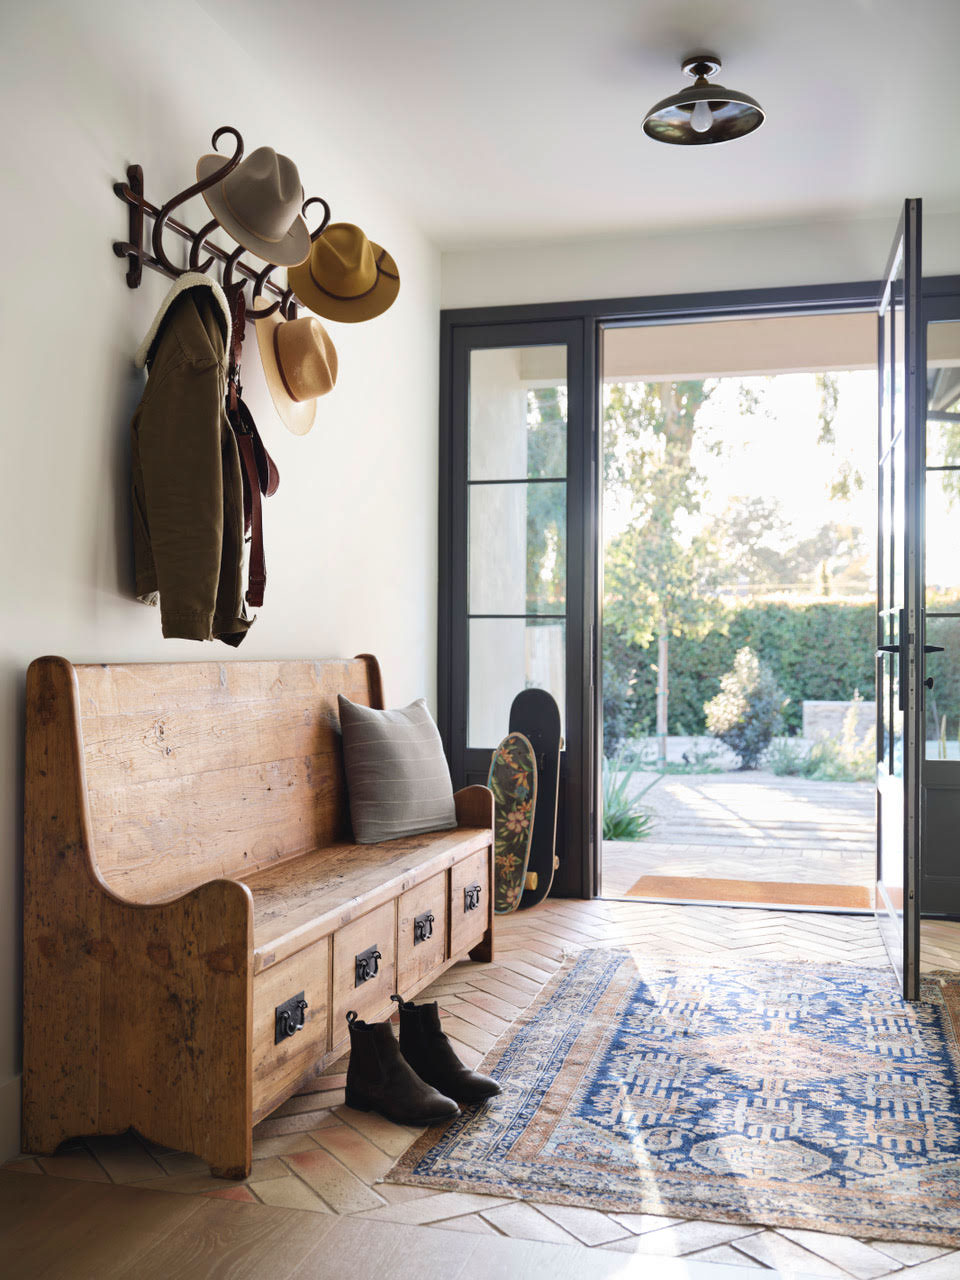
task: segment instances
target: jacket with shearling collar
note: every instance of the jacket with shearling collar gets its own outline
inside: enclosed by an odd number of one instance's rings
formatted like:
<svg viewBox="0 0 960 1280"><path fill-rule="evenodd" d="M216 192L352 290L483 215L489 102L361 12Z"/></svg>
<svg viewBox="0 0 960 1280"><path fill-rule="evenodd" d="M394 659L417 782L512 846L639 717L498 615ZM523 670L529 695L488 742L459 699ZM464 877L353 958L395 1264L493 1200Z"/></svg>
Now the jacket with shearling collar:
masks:
<svg viewBox="0 0 960 1280"><path fill-rule="evenodd" d="M244 527L241 468L237 443L224 409L231 324L229 307L221 287L201 273L181 275L166 297L137 355L137 365L149 367L148 382L131 424L135 570L138 599L160 607L163 636L201 640L219 639L234 646L240 644L253 620L245 615L242 586Z"/></svg>

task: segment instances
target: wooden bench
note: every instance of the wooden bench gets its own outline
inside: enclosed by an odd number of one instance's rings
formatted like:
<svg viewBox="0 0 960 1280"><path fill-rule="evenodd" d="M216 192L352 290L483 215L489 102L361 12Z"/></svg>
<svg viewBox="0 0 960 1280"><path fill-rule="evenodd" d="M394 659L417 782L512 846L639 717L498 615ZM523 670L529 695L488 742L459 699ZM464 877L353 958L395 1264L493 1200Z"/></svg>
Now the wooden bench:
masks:
<svg viewBox="0 0 960 1280"><path fill-rule="evenodd" d="M75 666L56 656L35 660L27 675L25 853L23 1146L30 1153L52 1153L65 1137L136 1130L152 1141L202 1156L219 1176L246 1177L251 1167L251 1128L348 1048L347 1008L369 1021L389 1017L393 991L409 999L455 960L492 958L492 795L485 787L468 787L455 796L459 828L375 845L352 844L336 695L377 708L384 706L377 659L366 655L353 660ZM363 970L364 952L380 956Z"/></svg>

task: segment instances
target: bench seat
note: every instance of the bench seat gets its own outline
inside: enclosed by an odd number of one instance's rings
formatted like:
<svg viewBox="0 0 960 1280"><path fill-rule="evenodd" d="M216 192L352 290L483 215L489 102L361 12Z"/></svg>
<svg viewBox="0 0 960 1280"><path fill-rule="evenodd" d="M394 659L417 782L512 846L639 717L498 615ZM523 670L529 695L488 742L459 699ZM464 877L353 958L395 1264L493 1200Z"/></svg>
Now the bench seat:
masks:
<svg viewBox="0 0 960 1280"><path fill-rule="evenodd" d="M253 894L254 937L254 974L259 973L359 916L449 869L469 854L488 849L490 835L488 828L460 828L368 845L341 843L287 859L240 878Z"/></svg>

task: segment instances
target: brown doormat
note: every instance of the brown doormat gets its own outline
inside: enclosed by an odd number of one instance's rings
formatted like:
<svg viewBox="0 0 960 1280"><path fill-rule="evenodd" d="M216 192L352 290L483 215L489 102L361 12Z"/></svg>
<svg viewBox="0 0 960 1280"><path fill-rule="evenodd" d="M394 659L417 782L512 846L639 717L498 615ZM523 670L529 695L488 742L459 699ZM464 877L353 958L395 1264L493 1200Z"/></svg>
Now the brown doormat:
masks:
<svg viewBox="0 0 960 1280"><path fill-rule="evenodd" d="M626 896L664 899L755 903L777 905L869 910L873 908L872 889L863 885L848 885L757 881L715 878L647 875L640 878L627 892Z"/></svg>

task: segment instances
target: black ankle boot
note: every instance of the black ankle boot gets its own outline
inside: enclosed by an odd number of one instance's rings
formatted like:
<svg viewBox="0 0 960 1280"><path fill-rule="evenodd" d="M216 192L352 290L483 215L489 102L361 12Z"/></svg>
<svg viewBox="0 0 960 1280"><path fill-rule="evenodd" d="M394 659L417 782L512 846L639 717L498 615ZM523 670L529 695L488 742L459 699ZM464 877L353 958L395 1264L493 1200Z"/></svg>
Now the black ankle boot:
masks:
<svg viewBox="0 0 960 1280"><path fill-rule="evenodd" d="M375 1111L395 1123L414 1126L430 1125L445 1122L459 1114L459 1107L449 1096L445 1096L418 1077L402 1055L389 1022L369 1024L358 1019L357 1014L351 1010L346 1015L350 1033L351 1049L346 1081L345 1100L347 1106L362 1111Z"/></svg>
<svg viewBox="0 0 960 1280"><path fill-rule="evenodd" d="M397 994L391 998L398 1003L400 1012L399 1048L407 1062L420 1078L457 1102L467 1105L479 1103L502 1092L496 1081L467 1067L459 1060L441 1027L437 1002L416 1005L402 1000Z"/></svg>

